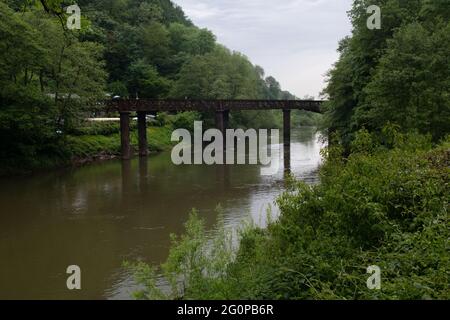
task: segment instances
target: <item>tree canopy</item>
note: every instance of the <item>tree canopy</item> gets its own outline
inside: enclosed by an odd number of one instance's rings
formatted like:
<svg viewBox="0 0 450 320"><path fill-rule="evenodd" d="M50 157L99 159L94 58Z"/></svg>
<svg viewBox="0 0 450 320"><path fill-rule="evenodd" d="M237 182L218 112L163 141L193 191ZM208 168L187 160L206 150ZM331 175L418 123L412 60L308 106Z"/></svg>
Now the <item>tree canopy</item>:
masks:
<svg viewBox="0 0 450 320"><path fill-rule="evenodd" d="M327 127L340 131L347 143L351 140L355 132L363 128L379 132L389 122L398 126L404 131L416 130L422 133L430 133L436 141L449 133L450 113L450 74L448 52L450 52L450 2L443 0L404 1L400 0L355 0L350 15L353 26L352 36L341 41L339 48L340 59L329 73L328 85L324 92L329 98L327 110ZM367 18L366 7L374 4L380 6L382 11L382 26L380 30L369 30L366 25Z"/></svg>

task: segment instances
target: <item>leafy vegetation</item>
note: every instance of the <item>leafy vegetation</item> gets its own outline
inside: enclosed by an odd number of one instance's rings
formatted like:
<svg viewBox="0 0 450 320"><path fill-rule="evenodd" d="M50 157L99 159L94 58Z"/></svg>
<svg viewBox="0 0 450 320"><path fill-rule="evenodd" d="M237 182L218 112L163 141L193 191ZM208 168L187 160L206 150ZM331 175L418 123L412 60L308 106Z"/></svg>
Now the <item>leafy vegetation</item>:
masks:
<svg viewBox="0 0 450 320"><path fill-rule="evenodd" d="M345 147L348 149L355 133L363 128L378 132L389 122L399 125L403 133L414 129L424 134L431 133L435 142L449 134L450 112L450 78L448 54L450 50L450 3L444 0L432 1L370 0L356 0L350 13L353 26L352 36L341 41L339 48L340 58L329 74L328 85L324 92L329 98L326 127L340 131L344 137ZM367 17L366 9L370 5L379 5L382 9L382 30L369 30L366 25Z"/></svg>

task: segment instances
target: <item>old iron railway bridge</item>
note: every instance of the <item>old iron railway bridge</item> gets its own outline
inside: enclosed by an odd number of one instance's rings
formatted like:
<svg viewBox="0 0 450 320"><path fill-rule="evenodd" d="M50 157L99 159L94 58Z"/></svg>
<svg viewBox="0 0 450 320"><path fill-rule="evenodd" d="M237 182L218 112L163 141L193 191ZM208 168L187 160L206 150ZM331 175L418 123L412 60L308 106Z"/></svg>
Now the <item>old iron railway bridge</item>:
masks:
<svg viewBox="0 0 450 320"><path fill-rule="evenodd" d="M224 134L229 125L229 115L231 111L242 110L281 110L283 113L283 129L285 161L290 162L291 110L303 110L318 113L322 113L321 106L324 101L310 100L154 100L136 99L132 100L122 99L108 101L108 109L120 112L121 148L122 159L130 159L132 155L130 140L130 114L136 112L138 120L138 128L139 156L148 156L147 129L146 117L147 113L168 112L199 111L207 111L215 113L215 118L216 128L221 130Z"/></svg>

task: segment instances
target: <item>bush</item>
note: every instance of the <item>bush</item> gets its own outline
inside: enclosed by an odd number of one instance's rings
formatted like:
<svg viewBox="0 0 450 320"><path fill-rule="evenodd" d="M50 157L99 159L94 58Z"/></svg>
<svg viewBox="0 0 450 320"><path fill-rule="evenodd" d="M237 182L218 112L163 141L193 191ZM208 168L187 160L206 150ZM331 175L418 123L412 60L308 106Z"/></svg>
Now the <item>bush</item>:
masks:
<svg viewBox="0 0 450 320"><path fill-rule="evenodd" d="M64 145L64 139L58 132L58 127L55 120L56 116L56 110L49 102L48 98L44 97L36 90L31 90L25 87L4 86L0 88L0 139L2 147L0 150L0 176L3 175L19 174L31 171L37 168L45 168L60 164L67 160L68 152Z"/></svg>
<svg viewBox="0 0 450 320"><path fill-rule="evenodd" d="M194 131L194 122L196 121L200 121L201 117L199 113L197 112L184 112L182 113L178 113L169 117L168 119L170 124L176 129L180 128L181 129L186 129L192 132Z"/></svg>
<svg viewBox="0 0 450 320"><path fill-rule="evenodd" d="M134 263L126 262L125 265L134 271L136 280L140 283L144 285L144 289L134 293L134 297L138 299L177 299L187 298L191 296L200 297L220 298L220 295L215 295L219 279L224 275L228 262L232 260L233 253L232 248L231 233L224 231L223 222L219 222L221 232L217 235L211 244L206 232L204 220L199 217L197 211L193 210L190 215L189 219L185 225L186 233L181 236L171 235L172 245L167 261L161 267L161 271L167 282L169 289L165 291L158 287L158 282L157 269L142 262ZM220 206L217 210L220 212Z"/></svg>
<svg viewBox="0 0 450 320"><path fill-rule="evenodd" d="M116 121L108 121L104 122L85 122L83 125L73 129L68 133L71 135L79 136L88 135L104 135L106 136L119 133L120 131L120 123ZM137 129L137 123L134 121L130 121L130 130L134 130Z"/></svg>

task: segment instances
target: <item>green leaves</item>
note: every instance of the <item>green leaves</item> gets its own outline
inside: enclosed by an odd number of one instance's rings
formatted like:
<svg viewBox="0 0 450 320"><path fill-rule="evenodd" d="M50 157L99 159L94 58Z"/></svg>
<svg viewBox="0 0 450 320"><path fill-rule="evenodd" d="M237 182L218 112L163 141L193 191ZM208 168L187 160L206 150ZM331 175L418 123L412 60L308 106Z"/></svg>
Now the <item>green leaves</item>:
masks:
<svg viewBox="0 0 450 320"><path fill-rule="evenodd" d="M132 93L136 95L141 98L161 98L165 97L170 89L171 82L160 75L155 67L146 63L144 59L139 59L131 65L127 77L129 87Z"/></svg>
<svg viewBox="0 0 450 320"><path fill-rule="evenodd" d="M0 160L3 166L8 161L16 162L16 168L33 169L50 162L63 163L67 160L69 152L66 147L62 146L64 133L76 124L83 111L94 101L104 98L104 83L106 75L103 69L102 56L102 47L95 43L79 40L75 34L67 35L56 18L43 12L42 8L27 10L21 13L14 12L2 2L0 8L0 100L1 104L0 117L2 124L0 128L2 138L6 143L0 152ZM46 2L48 10L54 10L59 2Z"/></svg>
<svg viewBox="0 0 450 320"><path fill-rule="evenodd" d="M327 109L327 124L329 128L336 129L345 135L344 144L348 150L354 133L364 127L370 131L379 131L389 122L397 124L405 132L417 130L423 134L430 133L436 141L448 134L450 117L449 93L450 83L450 73L448 55L450 48L448 17L450 13L449 1L416 1L382 0L375 1L357 0L350 13L354 30L352 36L342 41L340 47L341 57L329 74L328 87L323 91L331 97ZM366 27L366 8L374 3L382 8L382 29L375 32Z"/></svg>
<svg viewBox="0 0 450 320"><path fill-rule="evenodd" d="M62 0L39 0L42 5L47 12L57 14L61 14L62 12L62 5L64 1Z"/></svg>

